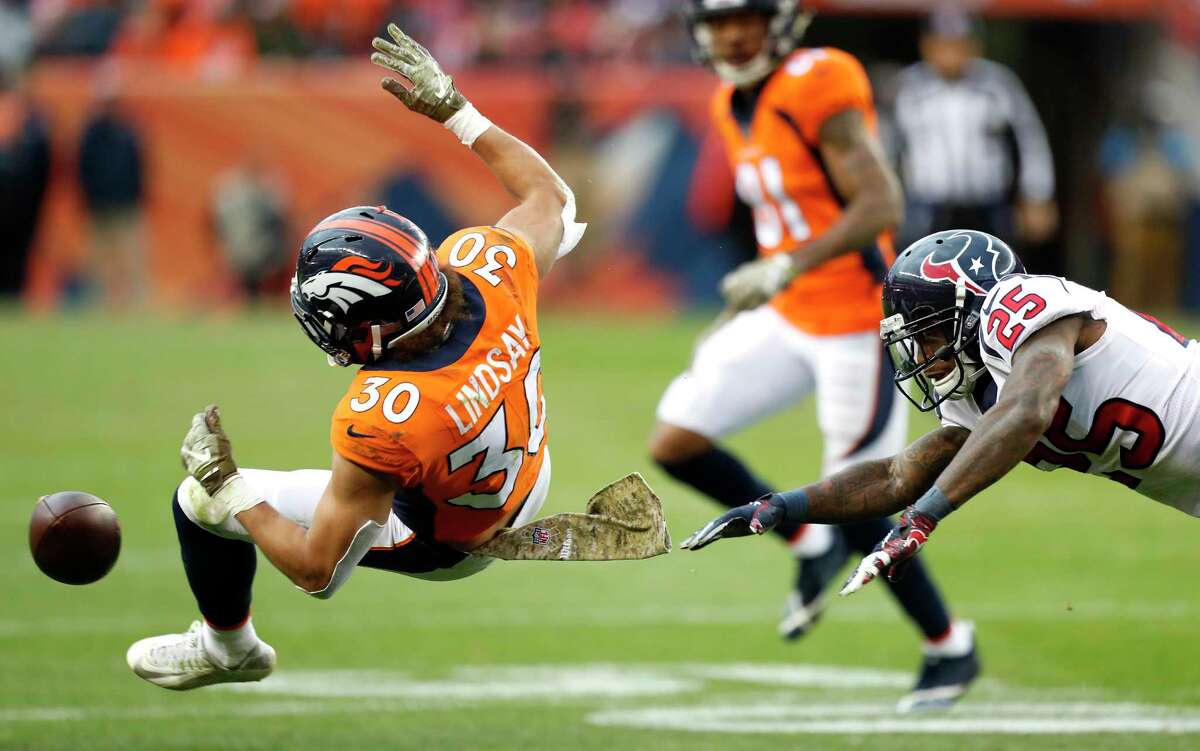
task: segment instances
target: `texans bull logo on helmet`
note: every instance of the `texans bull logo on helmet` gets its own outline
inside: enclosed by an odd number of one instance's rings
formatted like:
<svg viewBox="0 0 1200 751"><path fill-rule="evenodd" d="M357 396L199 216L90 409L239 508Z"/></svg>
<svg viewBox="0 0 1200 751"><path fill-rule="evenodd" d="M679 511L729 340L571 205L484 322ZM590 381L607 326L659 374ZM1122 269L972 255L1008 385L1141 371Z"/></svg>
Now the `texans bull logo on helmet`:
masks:
<svg viewBox="0 0 1200 751"><path fill-rule="evenodd" d="M978 295L986 295L987 289L980 282L981 272L986 272L981 278L991 281L1001 278L1014 270L1015 262L1012 252L1004 253L993 242L991 235L977 232L955 232L937 240L933 251L924 257L920 266L920 277L932 282L947 281L954 284L962 283L968 290Z"/></svg>

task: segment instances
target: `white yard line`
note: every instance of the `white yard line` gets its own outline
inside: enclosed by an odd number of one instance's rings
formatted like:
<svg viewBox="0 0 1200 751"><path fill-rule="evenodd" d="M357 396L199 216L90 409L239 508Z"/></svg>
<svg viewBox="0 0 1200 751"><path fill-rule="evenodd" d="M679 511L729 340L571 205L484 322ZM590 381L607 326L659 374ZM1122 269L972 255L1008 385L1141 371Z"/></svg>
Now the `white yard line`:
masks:
<svg viewBox="0 0 1200 751"><path fill-rule="evenodd" d="M297 716L443 710L522 703L544 706L564 703L605 708L588 714L586 722L601 726L716 733L799 734L991 734L1200 733L1200 707L1173 707L1105 701L1095 691L1027 690L992 682L950 713L896 716L893 701L912 678L906 673L824 665L753 663L697 663L641 664L586 663L562 665L475 666L456 668L446 678L417 680L406 674L388 671L283 671L260 683L228 685L205 691L204 703L181 701L149 706L31 707L0 708L0 724L103 720L170 720L178 718ZM661 705L665 701L686 702L688 698L704 700L706 705ZM763 688L772 691L769 703L761 694ZM730 683L746 687L731 693ZM233 701L210 701L219 696Z"/></svg>
<svg viewBox="0 0 1200 751"><path fill-rule="evenodd" d="M1020 703L967 703L946 714L896 716L890 704L775 704L764 706L759 702L742 706L723 704L719 706L658 707L607 710L588 715L587 722L601 726L716 733L761 734L999 734L1040 735L1132 733L1200 733L1200 711L1148 705L1093 703L1028 704Z"/></svg>

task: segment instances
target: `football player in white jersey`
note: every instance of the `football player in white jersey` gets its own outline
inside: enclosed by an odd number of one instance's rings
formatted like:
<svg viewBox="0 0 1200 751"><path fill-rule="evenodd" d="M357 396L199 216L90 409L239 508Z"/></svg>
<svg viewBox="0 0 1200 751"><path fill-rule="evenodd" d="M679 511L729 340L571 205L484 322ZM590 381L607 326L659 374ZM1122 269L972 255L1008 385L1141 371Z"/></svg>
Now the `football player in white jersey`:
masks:
<svg viewBox="0 0 1200 751"><path fill-rule="evenodd" d="M1102 293L1058 277L1027 275L1014 253L1001 240L981 232L960 230L935 233L913 244L898 257L885 282L881 334L897 369L896 383L921 411L936 410L943 425L889 459L860 463L818 483L788 492L771 494L711 521L682 544L695 550L721 538L763 533L783 521L833 523L885 516L905 508L900 528L883 539L848 579L841 593L852 594L884 572L894 580L946 516L1004 476L1023 460L1047 471L1061 467L1102 475L1193 516L1200 516L1200 346L1150 316L1134 312Z"/></svg>

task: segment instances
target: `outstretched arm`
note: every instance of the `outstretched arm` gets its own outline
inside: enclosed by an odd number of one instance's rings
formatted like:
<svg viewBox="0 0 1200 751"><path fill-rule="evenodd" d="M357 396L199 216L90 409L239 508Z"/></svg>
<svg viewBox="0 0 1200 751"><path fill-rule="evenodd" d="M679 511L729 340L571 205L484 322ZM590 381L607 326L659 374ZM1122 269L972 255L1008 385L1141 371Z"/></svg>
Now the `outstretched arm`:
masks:
<svg viewBox="0 0 1200 751"><path fill-rule="evenodd" d="M1032 335L1013 355L1011 373L996 404L983 416L958 454L936 481L936 487L955 509L1008 473L1026 456L1049 426L1057 410L1061 396L1073 372L1075 351L1084 322L1080 316L1071 316L1054 322Z"/></svg>
<svg viewBox="0 0 1200 751"><path fill-rule="evenodd" d="M394 482L334 454L330 482L316 508L311 527L307 529L280 514L249 486L238 470L229 441L221 425L218 408L214 404L194 417L180 452L185 468L205 489L204 497L190 506L190 515L203 525L217 527L234 515L271 562L300 588L323 600L333 595L367 551L388 518L395 489Z"/></svg>
<svg viewBox="0 0 1200 751"><path fill-rule="evenodd" d="M1026 456L1053 420L1063 391L1073 372L1075 352L1080 343L1085 320L1077 315L1055 321L1033 335L1013 353L1012 371L996 404L986 413L957 454L926 493L902 514L901 526L882 540L873 552L863 559L842 589L842 595L856 592L885 570L892 581L901 577L908 562L918 553L941 520L979 492L993 484L1010 471Z"/></svg>
<svg viewBox="0 0 1200 751"><path fill-rule="evenodd" d="M967 439L969 432L959 427L944 427L925 435L912 444L901 454L888 459L861 462L816 483L789 492L773 494L762 501L739 507L712 521L684 541L683 547L695 550L721 538L763 533L785 520L800 522L840 523L888 516L912 503L926 491L951 461Z"/></svg>
<svg viewBox="0 0 1200 751"><path fill-rule="evenodd" d="M540 276L545 276L557 258L567 253L578 243L586 226L575 222L574 195L553 169L528 145L495 126L458 92L451 77L443 72L428 50L407 35L394 24L389 24L388 31L392 41L376 37L371 61L401 76L404 81L386 77L380 85L410 109L442 124L478 155L502 184L518 201L518 205L499 220L498 226L520 235L529 244L535 255Z"/></svg>
<svg viewBox="0 0 1200 751"><path fill-rule="evenodd" d="M387 521L396 489L394 483L347 460L334 453L331 478L316 508L311 528L306 529L281 515L267 503L262 503L235 515L265 556L299 588L318 598L327 599L344 583Z"/></svg>

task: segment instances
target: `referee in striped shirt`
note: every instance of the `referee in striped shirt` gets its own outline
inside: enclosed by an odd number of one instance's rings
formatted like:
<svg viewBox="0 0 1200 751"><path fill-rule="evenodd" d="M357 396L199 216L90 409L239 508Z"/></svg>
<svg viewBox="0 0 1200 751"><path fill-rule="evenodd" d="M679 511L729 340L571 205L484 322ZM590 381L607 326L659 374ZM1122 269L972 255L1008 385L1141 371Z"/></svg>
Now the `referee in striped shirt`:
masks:
<svg viewBox="0 0 1200 751"><path fill-rule="evenodd" d="M981 58L975 18L960 11L948 10L933 13L920 41L922 61L903 71L896 96L895 121L908 208L903 239L908 242L943 229L968 228L985 231L1010 241L1015 237L1033 245L1047 241L1058 228L1058 209L1054 200L1055 182L1052 156L1042 123L1017 75L1002 65Z"/></svg>

